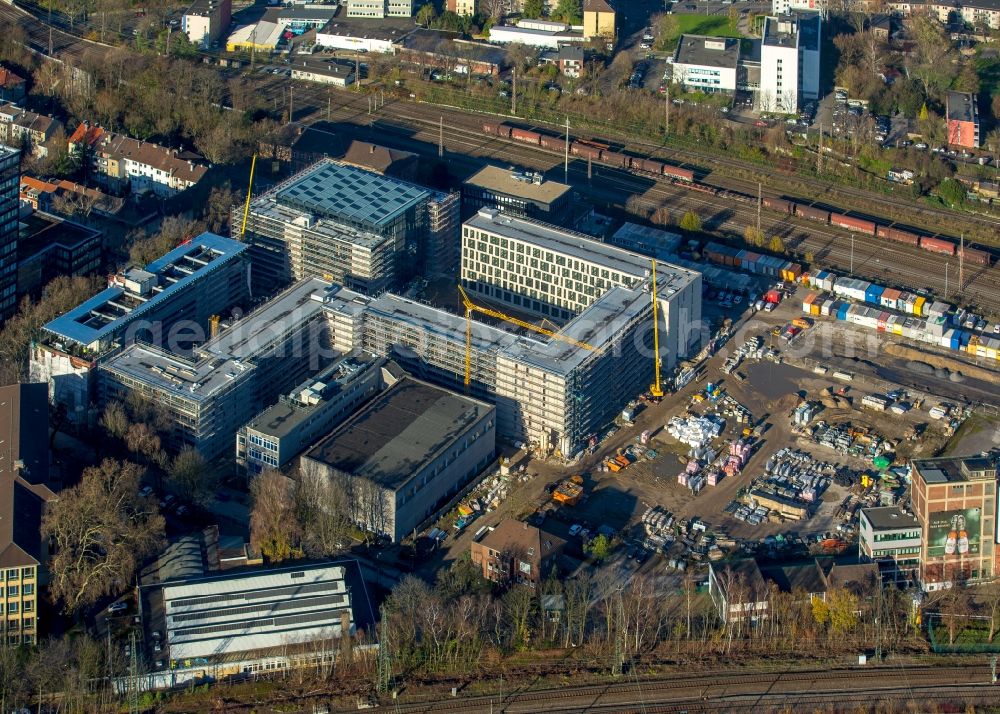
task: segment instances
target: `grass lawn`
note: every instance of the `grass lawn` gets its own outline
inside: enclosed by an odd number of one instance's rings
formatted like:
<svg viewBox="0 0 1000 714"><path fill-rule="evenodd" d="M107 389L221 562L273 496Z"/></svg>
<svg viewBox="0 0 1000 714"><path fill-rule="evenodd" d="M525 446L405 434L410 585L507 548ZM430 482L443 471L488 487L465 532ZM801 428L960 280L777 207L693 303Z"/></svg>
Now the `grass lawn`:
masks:
<svg viewBox="0 0 1000 714"><path fill-rule="evenodd" d="M669 28L669 33L660 36L658 43L658 49L673 51L681 34L686 34L725 37L740 37L736 23L731 23L727 16L708 16L700 14L674 14L667 17L665 23Z"/></svg>
<svg viewBox="0 0 1000 714"><path fill-rule="evenodd" d="M740 37L736 23L731 23L726 16L708 16L700 14L675 14L679 30L678 34L689 34L728 37Z"/></svg>

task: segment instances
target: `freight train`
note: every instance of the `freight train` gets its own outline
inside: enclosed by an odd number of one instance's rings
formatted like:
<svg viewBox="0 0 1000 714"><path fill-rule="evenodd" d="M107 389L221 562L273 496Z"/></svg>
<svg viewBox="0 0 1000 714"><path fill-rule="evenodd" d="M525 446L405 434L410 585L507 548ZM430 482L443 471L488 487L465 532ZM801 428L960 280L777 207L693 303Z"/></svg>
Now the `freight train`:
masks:
<svg viewBox="0 0 1000 714"><path fill-rule="evenodd" d="M570 143L569 152L573 155L615 167L633 171L667 177L681 182L694 183L694 171L674 166L652 159L629 156L623 153L611 151L610 145L576 139ZM564 151L565 145L564 138L518 128L503 123L483 122L483 132L491 136L496 136L552 150Z"/></svg>
<svg viewBox="0 0 1000 714"><path fill-rule="evenodd" d="M761 200L764 207L777 212L819 222L895 242L906 244L930 252L951 256L962 255L964 261L973 264L989 266L992 258L988 252L967 247L961 248L950 240L934 237L918 235L910 232L820 208L804 205L785 199L766 197Z"/></svg>
<svg viewBox="0 0 1000 714"><path fill-rule="evenodd" d="M926 251L951 256L962 255L964 262L989 267L991 263L991 253L967 247L961 248L952 240L920 235L867 220L779 198L765 197L761 200L764 208L788 215L792 215L890 241L910 245ZM574 139L569 143L569 152L573 155L618 168L640 173L667 177L678 186L748 204L757 204L757 197L730 190L720 190L696 181L693 171L654 160L612 151L610 145L590 140ZM557 151L565 151L566 138L515 127L505 123L483 122L482 129L485 134Z"/></svg>

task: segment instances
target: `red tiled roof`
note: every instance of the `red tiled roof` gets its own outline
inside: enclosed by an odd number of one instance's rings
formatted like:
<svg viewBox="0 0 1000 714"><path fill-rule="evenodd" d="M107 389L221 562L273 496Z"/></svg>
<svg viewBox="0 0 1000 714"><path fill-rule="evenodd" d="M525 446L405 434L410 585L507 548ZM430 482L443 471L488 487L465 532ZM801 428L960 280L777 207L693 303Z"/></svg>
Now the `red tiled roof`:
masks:
<svg viewBox="0 0 1000 714"><path fill-rule="evenodd" d="M4 88L12 88L19 85L23 85L26 80L15 73L6 68L0 67L0 85Z"/></svg>

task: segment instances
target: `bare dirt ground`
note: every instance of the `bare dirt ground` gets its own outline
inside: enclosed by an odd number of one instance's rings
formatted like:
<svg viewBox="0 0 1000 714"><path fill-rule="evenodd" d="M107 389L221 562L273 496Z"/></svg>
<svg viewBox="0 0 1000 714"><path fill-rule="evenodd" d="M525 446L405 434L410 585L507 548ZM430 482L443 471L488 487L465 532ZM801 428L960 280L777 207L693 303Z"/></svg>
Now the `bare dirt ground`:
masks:
<svg viewBox="0 0 1000 714"><path fill-rule="evenodd" d="M738 539L757 539L791 531L801 536L832 531L838 525L834 515L849 491L833 483L822 497L816 513L807 521L750 525L733 519L724 509L753 478L762 474L765 462L778 450L789 445L811 454L818 461L844 465L859 471L871 466L863 460L839 453L793 434L790 413L802 398L817 399L822 388L846 386L831 376L838 369L852 372L856 378L846 387L854 407L824 411L818 417L831 423L850 422L872 428L911 452L915 445L902 439L916 425L926 426L926 438L919 443L920 453L930 453L946 442L939 423L928 419L926 409L941 400L924 392L912 394L924 398L924 407L901 415L860 410L860 398L867 393L884 392L896 386L879 375L879 359L889 356L874 350L871 363L845 356L856 352L860 335L846 336L828 328L826 336L790 346L769 332L801 315L800 300L789 299L772 313L759 313L746 319L726 346L706 363L703 375L677 393L668 394L660 404L644 406L632 426L623 426L577 464L568 465L555 459L530 460L524 480L511 486L507 500L495 511L484 515L462 534L452 533L438 559L451 560L468 551L474 532L483 526L495 525L505 518L525 519L550 502L546 486L573 474L584 477L585 497L576 507L561 507L550 514L550 521L567 528L574 523L592 529L605 524L626 538L640 532L639 518L650 505L661 505L681 519L698 518ZM708 401L691 406L691 395L703 391L707 382L717 383L751 412L754 422L764 419L766 432L742 473L705 489L697 496L675 480L687 460L688 447L673 440L663 429L670 417L689 411L702 413L713 408ZM750 336L763 335L766 344L780 351L786 362L744 362L735 372L745 374L745 380L721 373L722 362ZM599 465L606 456L631 443L645 430L652 431L650 446L660 453L655 460L637 463L618 473L600 472ZM967 435L969 446L996 440L1000 427L999 421L984 423ZM607 565L628 572L662 570L654 558L640 566L618 554ZM713 445L721 449L738 436L744 425L728 418L725 431ZM812 370L819 363L831 370L822 376ZM450 523L442 522L439 527L450 529Z"/></svg>

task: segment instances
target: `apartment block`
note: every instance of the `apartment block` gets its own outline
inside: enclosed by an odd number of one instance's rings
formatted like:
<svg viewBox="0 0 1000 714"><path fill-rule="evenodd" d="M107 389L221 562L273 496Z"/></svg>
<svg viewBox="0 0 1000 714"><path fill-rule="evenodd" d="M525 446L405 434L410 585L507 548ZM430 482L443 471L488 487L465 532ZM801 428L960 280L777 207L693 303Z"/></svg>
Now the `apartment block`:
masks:
<svg viewBox="0 0 1000 714"><path fill-rule="evenodd" d="M18 195L20 164L20 152L0 145L0 324L15 314L17 307L17 277L18 269L17 258L19 231L18 222L19 204Z"/></svg>
<svg viewBox="0 0 1000 714"><path fill-rule="evenodd" d="M822 21L818 13L799 12L791 14L765 18L761 46L758 109L765 112L796 113L804 102L819 99Z"/></svg>
<svg viewBox="0 0 1000 714"><path fill-rule="evenodd" d="M321 277L367 294L377 294L402 285L422 267L424 273L442 272L441 261L446 263L457 242L460 199L325 158L251 201L244 240L251 245L255 268L253 283L263 291L272 291L292 281L308 277ZM243 219L238 207L234 209L234 221Z"/></svg>
<svg viewBox="0 0 1000 714"><path fill-rule="evenodd" d="M199 182L207 172L207 168L191 159L181 157L178 151L126 136L102 131L96 141L92 143L91 166L94 178L114 191L121 193L130 192L134 193L149 192L161 197L168 197L183 191Z"/></svg>
<svg viewBox="0 0 1000 714"><path fill-rule="evenodd" d="M931 591L959 584L989 581L1000 572L1000 550L998 546L997 516L998 496L997 465L994 459L982 457L942 457L911 460L911 503L913 512L921 527L920 582L925 590Z"/></svg>
<svg viewBox="0 0 1000 714"><path fill-rule="evenodd" d="M101 268L102 260L102 232L90 227L45 213L36 211L20 220L20 234L18 242L17 279L19 297L29 296L36 297L47 283L58 276L72 276L92 274Z"/></svg>
<svg viewBox="0 0 1000 714"><path fill-rule="evenodd" d="M57 130L63 127L62 122L55 118L26 110L12 103L0 102L0 144L19 150L29 150L34 156L43 157L48 155L48 142Z"/></svg>
<svg viewBox="0 0 1000 714"><path fill-rule="evenodd" d="M194 349L190 357L156 347L135 343L99 365L101 407L113 400L125 400L132 392L165 406L175 424L167 440L167 449L175 452L187 446L195 448L207 459L231 454L237 432L256 414L294 386L329 363L336 356L329 344L329 333L323 307L330 284L318 279L308 279L298 283Z"/></svg>
<svg viewBox="0 0 1000 714"><path fill-rule="evenodd" d="M879 565L883 581L902 584L916 582L918 578L922 535L920 523L914 516L898 507L875 507L862 509L859 518L859 553L866 559Z"/></svg>
<svg viewBox="0 0 1000 714"><path fill-rule="evenodd" d="M46 324L31 350L30 371L32 380L48 383L52 402L64 406L71 421L78 422L86 419L96 399L95 386L91 376L98 360L114 350L138 340L150 345L188 352L194 344L204 342L210 331L209 320L214 315L228 315L230 310L249 301L249 277L248 248L245 244L210 233L204 233L140 269L132 269L111 277L108 288Z"/></svg>
<svg viewBox="0 0 1000 714"><path fill-rule="evenodd" d="M208 49L228 30L232 17L232 0L195 0L185 12L181 20L181 29L187 36L190 42L201 49Z"/></svg>
<svg viewBox="0 0 1000 714"><path fill-rule="evenodd" d="M48 440L37 436L48 432L48 402L45 384L21 384L0 387L0 433L5 434L0 446L0 607L3 614L0 618L0 645L32 645L38 642L38 598L47 551L40 532L44 503L54 497L47 485L49 475Z"/></svg>
<svg viewBox="0 0 1000 714"><path fill-rule="evenodd" d="M306 453L301 460L302 478L325 478L343 488L353 508L352 518L359 527L396 542L408 536L494 460L496 440L495 408L489 404L410 377L404 376Z"/></svg>
<svg viewBox="0 0 1000 714"><path fill-rule="evenodd" d="M827 4L826 0L772 0L772 14L776 16L785 15L798 10L817 11L825 14L827 8Z"/></svg>
<svg viewBox="0 0 1000 714"><path fill-rule="evenodd" d="M372 398L387 385L386 359L355 350L338 359L334 363L284 395L242 427L237 434L236 445L237 462L245 467L249 474L256 474L268 468L283 468L293 459L348 417L360 405Z"/></svg>
<svg viewBox="0 0 1000 714"><path fill-rule="evenodd" d="M980 126L977 101L975 94L951 91L947 95L947 140L950 145L959 147L976 148L980 147Z"/></svg>

